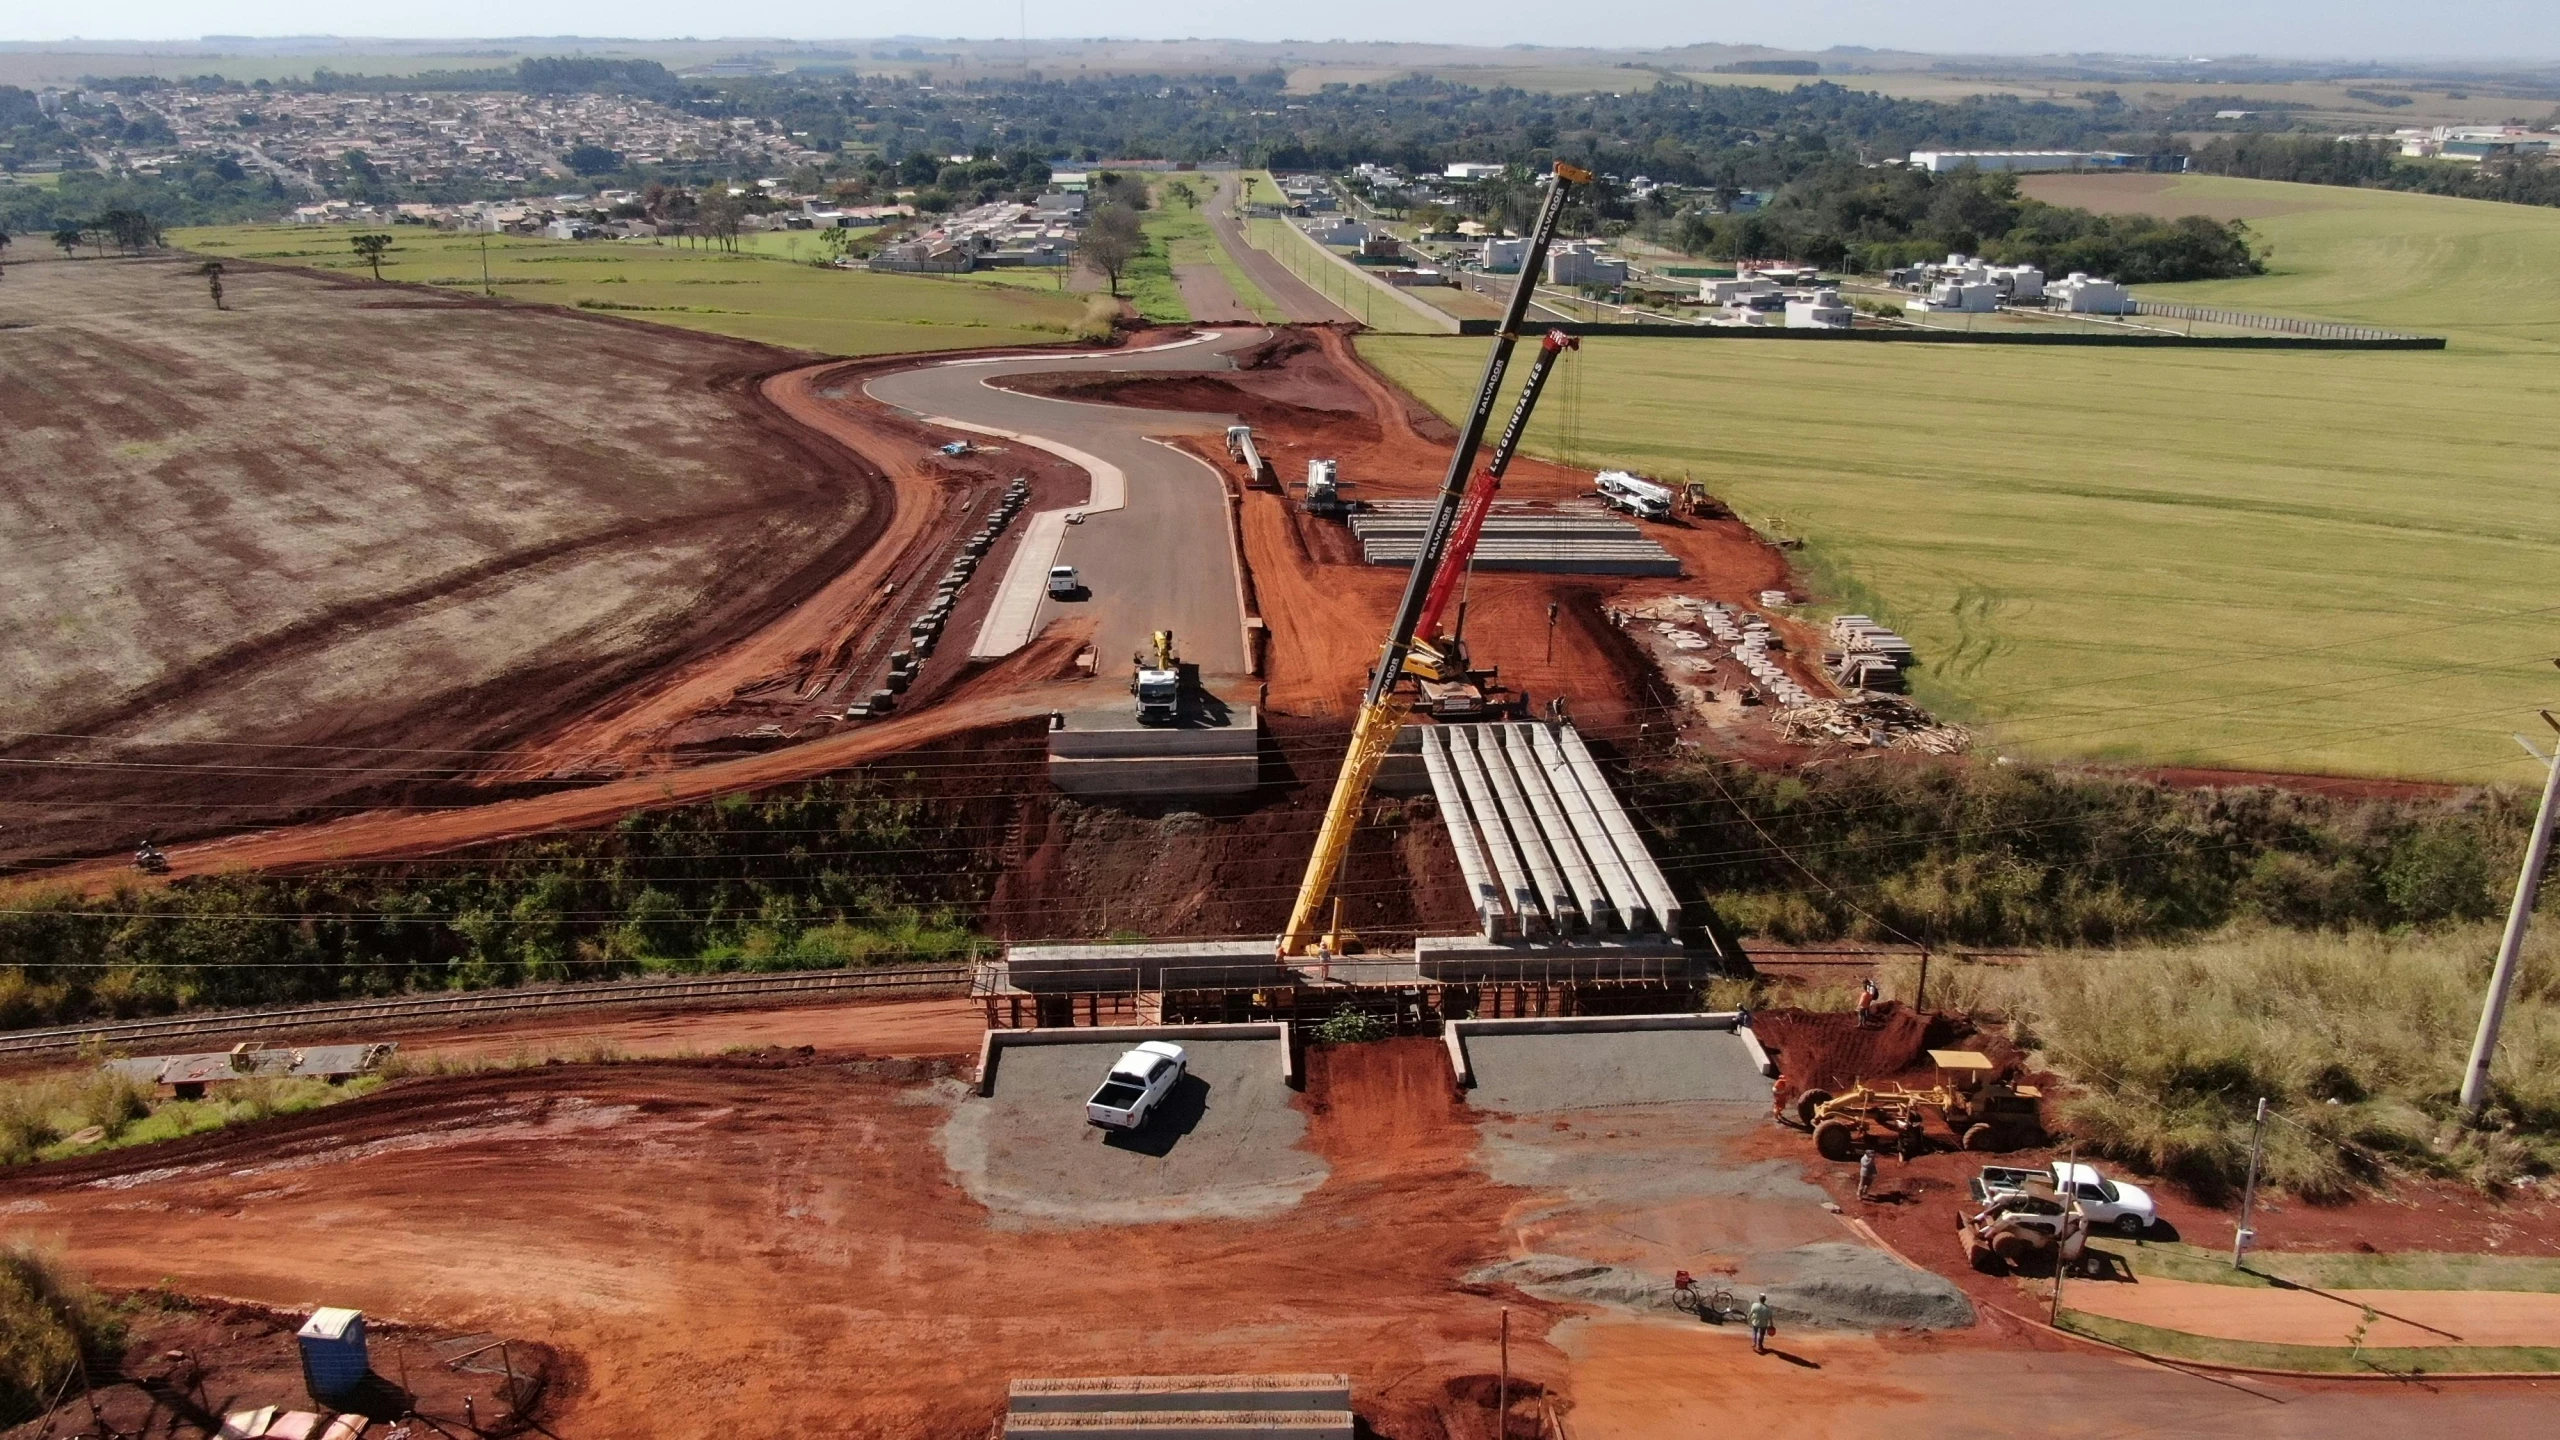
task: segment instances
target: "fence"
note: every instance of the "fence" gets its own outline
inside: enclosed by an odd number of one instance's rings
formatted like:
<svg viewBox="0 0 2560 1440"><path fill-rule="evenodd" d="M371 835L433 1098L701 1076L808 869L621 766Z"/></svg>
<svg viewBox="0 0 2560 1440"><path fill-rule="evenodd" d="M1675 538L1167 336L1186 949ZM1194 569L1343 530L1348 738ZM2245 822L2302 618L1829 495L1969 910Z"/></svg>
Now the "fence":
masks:
<svg viewBox="0 0 2560 1440"><path fill-rule="evenodd" d="M320 1026L455 1021L487 1015L642 1004L713 1003L815 994L909 994L967 987L971 971L966 964L885 969L816 971L603 982L194 1014L0 1033L0 1057L75 1050L87 1043L117 1045L213 1035L232 1036Z"/></svg>
<svg viewBox="0 0 2560 1440"><path fill-rule="evenodd" d="M2365 342L2418 342L2433 338L2362 326L2259 314L2177 303L2135 300L2134 313L2150 317L2188 320L2243 328L2267 330L2327 340ZM2434 346L2440 349L2444 341L2434 338Z"/></svg>
<svg viewBox="0 0 2560 1440"><path fill-rule="evenodd" d="M1309 287L1373 329L1391 333L1452 333L1459 322L1422 302L1377 282L1331 253L1287 220L1248 219L1245 233L1254 247L1272 255Z"/></svg>
<svg viewBox="0 0 2560 1440"><path fill-rule="evenodd" d="M1567 321L1539 323L1537 327L1582 336L1820 343L1948 344L2121 348L2372 350L2440 350L2446 348L2445 338L2372 331L2332 335L2321 330L2359 331L2359 327L2326 326L2325 322L2283 322L2312 328L2260 335L2190 335L2143 331L2087 332L2016 330L1945 330L1906 326L1849 329L1793 329L1770 326L1724 326L1684 323L1624 323ZM1497 320L1457 320L1457 333L1464 336L1491 336L1498 328ZM2243 317L2228 324L2260 319L2275 325L2281 317ZM2213 312L2195 318L2232 315L2238 312Z"/></svg>

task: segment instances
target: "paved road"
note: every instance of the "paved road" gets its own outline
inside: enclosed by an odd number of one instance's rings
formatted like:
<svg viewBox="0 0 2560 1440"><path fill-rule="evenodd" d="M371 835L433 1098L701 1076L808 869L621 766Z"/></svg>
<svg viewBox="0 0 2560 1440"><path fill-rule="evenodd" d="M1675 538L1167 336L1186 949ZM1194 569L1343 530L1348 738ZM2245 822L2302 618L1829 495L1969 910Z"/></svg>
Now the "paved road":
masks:
<svg viewBox="0 0 2560 1440"><path fill-rule="evenodd" d="M1221 477L1195 458L1145 437L1184 434L1221 435L1234 416L1074 403L1015 393L985 383L998 377L1052 371L1189 371L1230 369L1225 353L1260 342L1270 332L1252 328L1196 332L1206 338L1176 348L1006 360L992 363L944 362L876 378L865 387L873 398L929 419L954 420L1063 447L1090 472L1096 461L1123 477L1125 507L1091 514L1080 525L1035 527L1024 540L1026 554L1035 550L1043 531L1060 535L1054 562L1076 566L1090 593L1077 601L1040 600L1029 627L1033 634L1061 615L1089 615L1096 623L1095 642L1104 674L1112 673L1158 629L1172 628L1184 658L1200 666L1205 685L1231 685L1246 678L1241 605ZM1097 503L1105 501L1113 476L1097 475ZM1044 572L1048 560L1025 561Z"/></svg>
<svg viewBox="0 0 2560 1440"><path fill-rule="evenodd" d="M1243 236L1243 223L1235 213L1241 186L1240 176L1222 175L1218 188L1207 207L1213 232L1235 261L1292 323L1352 323L1357 318L1298 278L1278 258L1249 244Z"/></svg>

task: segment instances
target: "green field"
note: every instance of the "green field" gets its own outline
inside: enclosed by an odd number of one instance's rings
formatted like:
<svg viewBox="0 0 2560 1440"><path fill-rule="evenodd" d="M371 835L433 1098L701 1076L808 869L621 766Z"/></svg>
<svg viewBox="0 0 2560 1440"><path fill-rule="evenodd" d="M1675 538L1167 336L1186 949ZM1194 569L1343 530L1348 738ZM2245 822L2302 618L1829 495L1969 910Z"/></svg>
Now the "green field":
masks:
<svg viewBox="0 0 2560 1440"><path fill-rule="evenodd" d="M1919 651L1918 694L1947 714L1982 724L2000 751L2042 756L2482 781L2539 780L2509 735L2560 698L2560 504L2554 504L2551 416L2560 415L2560 211L2393 193L2197 178L2160 197L2167 211L2203 198L2255 206L2251 227L2274 249L2266 278L2145 289L2146 296L2370 323L2450 336L2446 352L2248 352L1794 344L1724 340L1593 340L1559 377L1530 439L1543 454L1705 481L1763 528L1802 537L1816 593L1830 609L1870 612L1907 633ZM1371 335L1362 350L1444 412L1463 401L1481 367L1484 341Z"/></svg>
<svg viewBox="0 0 2560 1440"><path fill-rule="evenodd" d="M1081 299L1040 285L987 282L977 277L892 275L820 267L788 258L794 241L814 247L807 231L753 237L776 253L728 253L670 242L565 242L511 235L485 237L489 287L504 298L572 307L831 354L856 355L1064 341L1070 337L1085 309ZM242 226L172 231L171 244L210 256L258 260L350 273L370 273L348 246L351 230L319 227ZM482 287L482 237L397 226L383 278L476 291Z"/></svg>

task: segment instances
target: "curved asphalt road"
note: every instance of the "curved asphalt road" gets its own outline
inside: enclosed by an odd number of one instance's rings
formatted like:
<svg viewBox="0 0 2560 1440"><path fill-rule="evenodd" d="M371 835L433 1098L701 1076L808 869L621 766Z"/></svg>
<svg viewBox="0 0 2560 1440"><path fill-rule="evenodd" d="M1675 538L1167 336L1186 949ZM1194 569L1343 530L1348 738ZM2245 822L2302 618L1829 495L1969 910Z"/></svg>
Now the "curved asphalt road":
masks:
<svg viewBox="0 0 2560 1440"><path fill-rule="evenodd" d="M1157 629L1173 629L1182 658L1199 666L1204 685L1214 688L1246 679L1242 610L1222 477L1192 456L1144 437L1183 434L1222 435L1234 416L1084 404L1021 394L987 384L997 377L1054 371L1213 371L1233 368L1225 353L1261 342L1269 331L1249 328L1195 331L1197 342L1145 351L939 363L875 378L864 387L871 397L929 421L957 421L972 429L1041 442L1092 472L1095 460L1124 476L1125 504L1067 527L1033 516L1015 569L1009 568L996 604L1001 609L1020 575L1059 562L1077 567L1088 594L1074 601L1039 600L1031 635L1062 614L1090 615L1101 672L1109 675ZM1059 537L1054 561L1036 555L1049 533ZM1111 476L1096 475L1096 503L1107 503Z"/></svg>

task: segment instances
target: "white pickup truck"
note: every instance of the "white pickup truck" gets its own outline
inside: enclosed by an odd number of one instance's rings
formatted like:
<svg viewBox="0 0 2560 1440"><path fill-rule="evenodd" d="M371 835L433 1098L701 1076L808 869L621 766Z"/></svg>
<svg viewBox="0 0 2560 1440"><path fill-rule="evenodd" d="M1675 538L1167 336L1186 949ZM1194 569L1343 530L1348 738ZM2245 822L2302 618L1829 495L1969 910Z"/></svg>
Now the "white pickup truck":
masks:
<svg viewBox="0 0 2560 1440"><path fill-rule="evenodd" d="M1970 1185L1976 1203L1985 1203L1998 1194L2019 1192L2030 1178L2049 1184L2057 1198L2074 1201L2093 1226L2109 1226L2131 1239L2145 1235L2158 1218L2153 1198L2138 1186L2105 1178L2091 1165L2057 1162L2042 1170L1986 1166Z"/></svg>
<svg viewBox="0 0 2560 1440"><path fill-rule="evenodd" d="M1104 1082L1087 1102L1087 1117L1090 1124L1112 1129L1134 1130L1141 1127L1187 1070L1187 1056L1181 1046L1162 1041L1146 1041L1123 1053L1113 1064Z"/></svg>

